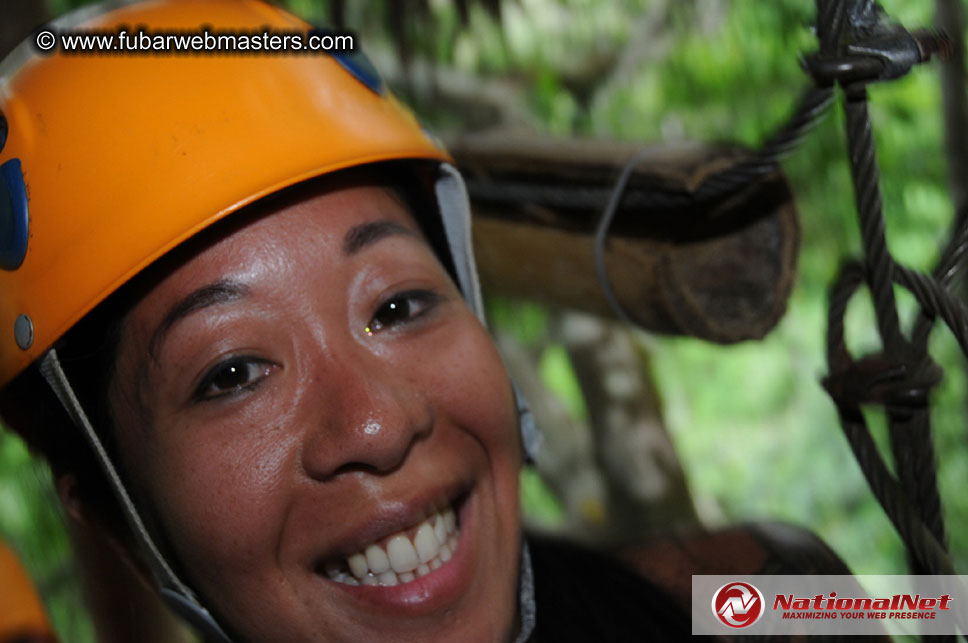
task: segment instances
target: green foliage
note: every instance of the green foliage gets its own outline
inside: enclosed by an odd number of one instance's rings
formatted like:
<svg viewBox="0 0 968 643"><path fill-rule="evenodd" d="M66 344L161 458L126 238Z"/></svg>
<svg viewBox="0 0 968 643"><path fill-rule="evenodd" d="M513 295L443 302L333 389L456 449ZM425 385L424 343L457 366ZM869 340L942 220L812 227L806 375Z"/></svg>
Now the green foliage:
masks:
<svg viewBox="0 0 968 643"><path fill-rule="evenodd" d="M817 530L859 573L901 573L905 567L902 545L872 495L842 436L833 406L818 383L825 370L826 293L844 260L859 256L861 247L844 141L844 115L838 106L785 164L799 206L803 236L798 279L785 319L765 341L723 348L685 339L649 340L653 369L665 403L666 415L703 519L712 524L758 519L783 519ZM640 64L616 79L602 78L590 101L575 89L575 63L615 51L614 61L635 44L636 28L664 3L598 3L606 17L594 20L575 3L532 0L504 19L510 55L503 73L530 75L529 107L547 132L562 135L588 135L648 142L684 140L722 141L756 146L784 122L806 81L797 56L817 48L810 28L814 2L800 0L672 3L666 30L660 32L671 44L656 43ZM928 66L897 82L871 88L872 108L890 246L897 259L918 270L931 270L954 214L946 184L938 72ZM947 374L936 395L933 413L941 485L956 563L964 568L968 539L959 528L968 514L968 500L958 490L965 480L968 458L964 442L964 361L947 331L935 331L932 352ZM849 344L859 354L879 347L870 303L863 293L850 306L847 323ZM931 24L933 2L882 2L888 13L912 28ZM875 439L884 447L887 441L884 416L871 413ZM546 361L545 374L559 395L569 395L561 377ZM915 307L909 295L898 293L907 328L914 319ZM597 41L585 38L590 22L597 24ZM466 55L461 66L475 68L473 59ZM610 23L608 16L617 12L625 17Z"/></svg>
<svg viewBox="0 0 968 643"><path fill-rule="evenodd" d="M826 292L841 262L861 249L843 140L844 116L837 108L785 164L799 207L803 238L798 280L785 319L765 341L722 348L687 339L649 339L652 365L665 405L665 414L702 517L711 524L762 519L784 519L814 529L859 573L901 573L905 564L900 543L869 490L839 430L835 412L818 383L825 368ZM814 49L811 0L669 0L517 0L505 2L501 24L475 9L467 29L459 29L456 11L449 1L430 2L435 28L417 47L417 54L476 75L513 78L524 87L524 103L542 128L559 136L583 135L649 142L684 140L725 141L756 145L785 120L805 79L798 65L798 54ZM873 115L888 223L888 241L898 260L923 271L932 267L953 215L946 187L938 74L927 67L900 81L871 89ZM31 460L18 439L0 432L0 536L16 545L44 594L64 641L91 641L94 635L81 614L66 538L45 468ZM935 331L931 352L947 373L934 398L933 416L942 491L957 568L968 570L968 495L962 493L968 470L964 431L966 378L964 360L947 331ZM541 308L490 301L490 313L496 324L511 325L524 343L533 345L548 327ZM367 49L386 47L386 2L375 0L348 5L348 25L360 32ZM566 354L554 347L545 351L541 368L550 384L579 418L585 414ZM561 508L530 469L522 474L522 503L529 515L548 524L561 520ZM848 340L855 351L878 346L870 306L859 299L848 312ZM933 1L882 0L886 10L911 28L931 24ZM654 42L641 43L638 28L664 6L672 7ZM327 22L328 4L311 0L288 0L287 4L313 21ZM612 79L624 52L641 45L640 62ZM461 125L461 114L424 114L432 124ZM80 0L48 0L54 15L87 2ZM872 416L878 443L886 443L883 417ZM914 315L910 298L901 298L908 324Z"/></svg>
<svg viewBox="0 0 968 643"><path fill-rule="evenodd" d="M537 305L526 303L514 303L502 298L491 298L486 303L489 318L495 323L514 335L516 340L522 344L532 346L538 344L548 331L548 315L544 308Z"/></svg>
<svg viewBox="0 0 968 643"><path fill-rule="evenodd" d="M668 417L700 507L707 519L728 522L758 518L779 518L809 526L830 542L858 573L902 573L904 561L900 542L871 495L840 433L834 410L817 383L824 370L825 294L842 260L859 255L860 243L843 141L844 117L838 109L785 165L798 198L803 234L799 279L786 316L779 328L761 343L728 348L706 346L690 340L656 341L653 366L667 406ZM763 140L789 111L794 90L804 82L794 63L798 52L812 48L802 3L736 3L714 38L682 37L661 69L643 71L644 85L663 97L653 121L661 121L664 110L674 111L680 119L684 138L706 140L731 138L751 145ZM938 78L932 69L920 69L899 82L873 88L871 94L890 245L896 257L916 269L930 270L953 215L945 184ZM941 459L939 471L955 554L962 565L967 551L958 526L965 520L968 503L954 490L964 472L964 365L951 341L939 330L934 353L948 374L935 402L934 423ZM870 304L861 298L852 304L847 323L850 345L859 352L878 347ZM919 11L892 14L914 26L929 21L930 3L918 3ZM653 109L653 103L636 101L634 80L613 105L633 104L640 109ZM622 137L622 124L606 109L598 121ZM874 421L877 441L886 442L884 421ZM905 319L913 320L913 306L908 298ZM662 136L658 125L648 134Z"/></svg>
<svg viewBox="0 0 968 643"><path fill-rule="evenodd" d="M544 349L539 362L539 371L543 381L550 391L561 399L565 404L570 415L579 420L588 421L588 414L577 378L566 350L561 345L555 344Z"/></svg>
<svg viewBox="0 0 968 643"><path fill-rule="evenodd" d="M94 640L94 633L82 605L81 594L73 568L70 545L65 532L63 520L47 467L32 458L23 444L18 438L0 428L0 538L14 547L35 583L46 604L53 623L63 639L82 643Z"/></svg>
<svg viewBox="0 0 968 643"><path fill-rule="evenodd" d="M530 466L526 466L521 470L520 481L520 487L521 509L533 524L540 526L552 527L560 524L564 518L564 512L556 497L550 492L535 469Z"/></svg>

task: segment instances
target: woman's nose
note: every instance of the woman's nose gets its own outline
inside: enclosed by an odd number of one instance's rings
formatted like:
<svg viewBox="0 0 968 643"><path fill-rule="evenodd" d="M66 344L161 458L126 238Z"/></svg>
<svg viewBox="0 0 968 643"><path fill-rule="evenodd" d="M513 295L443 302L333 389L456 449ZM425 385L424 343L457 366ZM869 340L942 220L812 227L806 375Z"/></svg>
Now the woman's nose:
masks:
<svg viewBox="0 0 968 643"><path fill-rule="evenodd" d="M394 470L404 462L416 443L429 436L433 428L434 418L432 408L415 383L402 376L399 371L379 362L365 359L347 362L327 373L332 389L316 397L315 419L306 430L302 454L303 468L310 478L322 480L351 471L386 473Z"/></svg>

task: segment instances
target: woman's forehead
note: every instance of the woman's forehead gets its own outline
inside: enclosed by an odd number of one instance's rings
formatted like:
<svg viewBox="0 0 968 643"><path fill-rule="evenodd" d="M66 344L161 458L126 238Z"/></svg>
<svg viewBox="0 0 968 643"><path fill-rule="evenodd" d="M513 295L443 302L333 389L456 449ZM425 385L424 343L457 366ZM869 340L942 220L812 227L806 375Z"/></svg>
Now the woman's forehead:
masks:
<svg viewBox="0 0 968 643"><path fill-rule="evenodd" d="M281 202L249 219L197 255L201 256L206 250L224 247L230 248L247 243L254 237L267 237L263 241L272 244L265 249L283 253L302 242L316 248L331 245L342 254L350 254L360 243L354 240L354 231L360 226L379 221L391 222L396 227L407 230L416 239L424 238L419 225L401 198L391 188L378 185L351 185L343 187L331 188L321 192L304 194L298 199Z"/></svg>
<svg viewBox="0 0 968 643"><path fill-rule="evenodd" d="M266 274L285 275L294 280L311 279L319 264L343 261L361 254L366 248L387 237L405 238L428 249L429 245L418 223L396 191L384 185L353 184L346 186L328 186L323 190L308 191L261 208L207 239L181 251L147 287L132 310L129 320L154 321L187 293L214 283L233 283L242 286Z"/></svg>

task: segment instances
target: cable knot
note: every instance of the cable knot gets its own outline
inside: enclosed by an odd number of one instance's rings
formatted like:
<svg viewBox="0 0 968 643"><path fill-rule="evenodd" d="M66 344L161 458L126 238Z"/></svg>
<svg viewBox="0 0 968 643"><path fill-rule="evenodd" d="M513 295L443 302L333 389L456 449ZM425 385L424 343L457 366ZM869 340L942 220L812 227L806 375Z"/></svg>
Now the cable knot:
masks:
<svg viewBox="0 0 968 643"><path fill-rule="evenodd" d="M864 404L879 404L894 416L904 416L928 407L931 390L941 381L944 372L924 353L918 355L908 343L903 349L894 354L888 355L882 352L868 355L858 360L850 360L836 368L822 380L822 385L840 409L856 408Z"/></svg>

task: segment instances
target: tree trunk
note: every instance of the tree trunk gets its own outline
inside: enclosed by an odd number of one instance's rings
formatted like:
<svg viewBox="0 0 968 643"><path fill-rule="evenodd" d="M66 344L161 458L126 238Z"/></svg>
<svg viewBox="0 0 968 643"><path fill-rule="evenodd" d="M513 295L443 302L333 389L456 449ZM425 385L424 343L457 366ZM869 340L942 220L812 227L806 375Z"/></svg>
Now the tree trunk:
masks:
<svg viewBox="0 0 968 643"><path fill-rule="evenodd" d="M945 132L944 137L947 155L949 187L958 217L965 218L968 204L968 89L966 85L966 56L964 35L965 19L963 0L937 0L936 25L945 31L951 41L952 47L951 57L941 63L941 78Z"/></svg>
<svg viewBox="0 0 968 643"><path fill-rule="evenodd" d="M650 372L646 354L637 346L631 331L607 320L571 312L549 311L549 330L530 346L515 338L508 328L497 325L493 329L510 374L529 402L543 439L535 462L538 472L562 504L566 518L560 529L571 537L600 544L640 543L654 534L680 528L695 528L698 523L682 469L662 419L661 403ZM542 353L554 346L564 347L570 357L588 414L587 420L571 415L563 402L545 387L539 369Z"/></svg>
<svg viewBox="0 0 968 643"><path fill-rule="evenodd" d="M646 350L636 342L633 330L583 314L567 313L562 316L559 334L569 354L586 403L594 442L594 456L606 482L611 536L614 541L641 542L645 537L687 526L695 527L698 522L681 465L663 420L661 400L653 378Z"/></svg>

